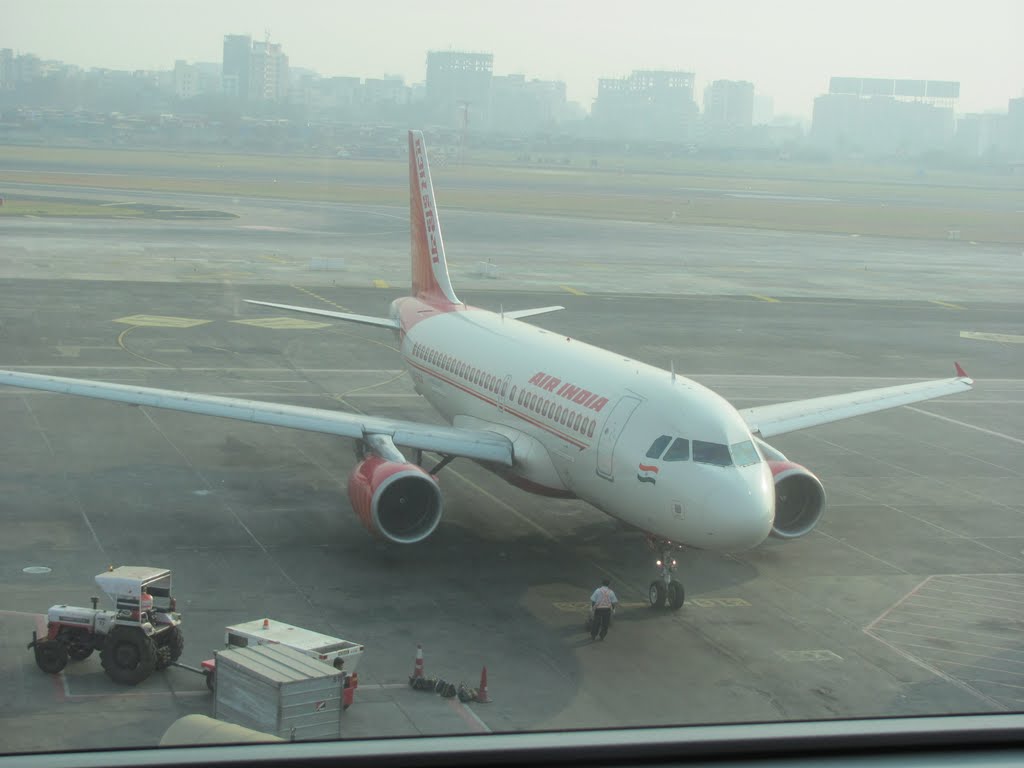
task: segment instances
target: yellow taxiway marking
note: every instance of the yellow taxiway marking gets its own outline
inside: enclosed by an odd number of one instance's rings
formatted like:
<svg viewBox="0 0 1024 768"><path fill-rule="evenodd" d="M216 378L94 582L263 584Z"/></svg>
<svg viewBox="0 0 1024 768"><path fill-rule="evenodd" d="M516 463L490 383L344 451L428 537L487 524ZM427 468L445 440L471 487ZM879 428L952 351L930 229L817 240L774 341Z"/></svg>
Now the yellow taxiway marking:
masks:
<svg viewBox="0 0 1024 768"><path fill-rule="evenodd" d="M577 289L565 285L561 285L560 288L569 293L574 295L581 296L587 295L586 293Z"/></svg>
<svg viewBox="0 0 1024 768"><path fill-rule="evenodd" d="M264 259L280 264L288 264L289 262L285 260L273 255L266 254L262 256Z"/></svg>
<svg viewBox="0 0 1024 768"><path fill-rule="evenodd" d="M932 303L946 308L958 310L965 310L966 308L960 305L954 303L937 300L928 300Z"/></svg>
<svg viewBox="0 0 1024 768"><path fill-rule="evenodd" d="M964 331L960 331L960 338L977 340L1024 344L1024 335L1020 335L980 332Z"/></svg>
<svg viewBox="0 0 1024 768"><path fill-rule="evenodd" d="M266 318L261 318L242 320L233 320L232 323L243 324L264 328L293 330L302 329L317 329L329 327L332 324L318 322L292 317L270 317Z"/></svg>
<svg viewBox="0 0 1024 768"><path fill-rule="evenodd" d="M210 320L168 316L148 315L135 315L115 319L114 322L125 324L137 327L155 327L188 328L208 323Z"/></svg>
<svg viewBox="0 0 1024 768"><path fill-rule="evenodd" d="M750 294L751 297L767 302L774 303L779 303L780 301L778 299L762 295L756 294Z"/></svg>
<svg viewBox="0 0 1024 768"><path fill-rule="evenodd" d="M346 312L350 311L346 307L329 300L301 286L295 285L290 286L296 290L300 291L316 299L332 306L341 311Z"/></svg>
<svg viewBox="0 0 1024 768"><path fill-rule="evenodd" d="M374 279L373 283L376 288L388 288L391 286L386 281L378 279Z"/></svg>
<svg viewBox="0 0 1024 768"><path fill-rule="evenodd" d="M133 351L126 346L125 340L130 333L140 327L139 325L131 325L120 333L117 339L117 343L120 349L133 356L139 359L166 368L174 367L165 363L145 356Z"/></svg>

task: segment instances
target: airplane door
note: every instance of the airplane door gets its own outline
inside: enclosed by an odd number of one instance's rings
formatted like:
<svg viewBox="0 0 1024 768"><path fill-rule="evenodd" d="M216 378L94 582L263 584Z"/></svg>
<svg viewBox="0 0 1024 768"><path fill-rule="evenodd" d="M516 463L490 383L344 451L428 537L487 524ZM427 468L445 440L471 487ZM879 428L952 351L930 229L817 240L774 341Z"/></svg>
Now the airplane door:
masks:
<svg viewBox="0 0 1024 768"><path fill-rule="evenodd" d="M511 399L511 393L510 389L511 375L506 375L500 386L496 400L497 402L499 411L505 411L506 398Z"/></svg>
<svg viewBox="0 0 1024 768"><path fill-rule="evenodd" d="M638 397L630 395L625 395L617 402L605 423L598 441L597 462L597 474L613 481L613 459L615 446L625 425L642 400Z"/></svg>

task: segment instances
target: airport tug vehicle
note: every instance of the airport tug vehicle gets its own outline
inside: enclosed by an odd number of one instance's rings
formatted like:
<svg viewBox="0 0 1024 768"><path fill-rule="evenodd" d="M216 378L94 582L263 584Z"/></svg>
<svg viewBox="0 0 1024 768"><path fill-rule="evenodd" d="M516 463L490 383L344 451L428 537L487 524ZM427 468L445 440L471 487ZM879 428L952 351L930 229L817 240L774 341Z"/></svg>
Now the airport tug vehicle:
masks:
<svg viewBox="0 0 1024 768"><path fill-rule="evenodd" d="M181 616L176 610L176 602L171 592L171 570L140 566L120 566L95 576L96 585L113 601L113 610L97 608L98 598L93 596L91 609L60 604L48 608L47 636L41 638L34 632L29 648L34 650L35 660L41 670L50 674L59 674L69 661L82 661L98 649L102 666L110 678L120 684L135 685L146 679L155 671L164 669L177 662L184 648L184 638L181 628Z"/></svg>
<svg viewBox="0 0 1024 768"><path fill-rule="evenodd" d="M347 709L352 703L355 689L358 685L357 667L365 646L355 642L326 635L279 621L264 618L225 627L225 645L228 649L273 644L279 644L296 650L312 658L334 667L342 672L343 706ZM212 692L216 690L216 658L203 661L201 670L185 667L204 674L207 685Z"/></svg>

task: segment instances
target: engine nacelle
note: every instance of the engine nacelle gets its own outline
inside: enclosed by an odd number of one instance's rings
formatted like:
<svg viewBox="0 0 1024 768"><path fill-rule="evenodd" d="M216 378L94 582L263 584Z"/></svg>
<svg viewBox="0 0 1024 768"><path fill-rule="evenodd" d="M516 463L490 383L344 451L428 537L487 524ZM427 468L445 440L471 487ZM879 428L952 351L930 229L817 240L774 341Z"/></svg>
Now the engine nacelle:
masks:
<svg viewBox="0 0 1024 768"><path fill-rule="evenodd" d="M825 507L826 497L824 487L818 478L804 467L787 460L779 461L768 460L773 475L776 499L775 508L775 519L771 534L779 538L788 539L801 537L813 530L821 517Z"/></svg>
<svg viewBox="0 0 1024 768"><path fill-rule="evenodd" d="M435 478L415 464L389 461L372 454L355 466L348 480L348 493L353 509L368 530L393 542L407 544L424 540L433 532L441 520L443 509L441 492Z"/></svg>

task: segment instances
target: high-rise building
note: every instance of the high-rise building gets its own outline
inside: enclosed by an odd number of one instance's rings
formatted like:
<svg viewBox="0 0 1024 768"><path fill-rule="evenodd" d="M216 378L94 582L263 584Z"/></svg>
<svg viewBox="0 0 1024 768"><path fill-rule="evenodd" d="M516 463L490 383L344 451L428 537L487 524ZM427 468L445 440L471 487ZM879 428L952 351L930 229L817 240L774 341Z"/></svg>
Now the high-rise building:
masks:
<svg viewBox="0 0 1024 768"><path fill-rule="evenodd" d="M224 94L228 97L243 100L248 99L249 89L250 58L252 50L252 41L249 35L225 35L223 45L222 72L222 86Z"/></svg>
<svg viewBox="0 0 1024 768"><path fill-rule="evenodd" d="M862 154L880 156L912 156L931 151L949 149L955 132L954 108L959 96L959 82L832 77L829 93L815 98L810 139L818 147L846 154Z"/></svg>
<svg viewBox="0 0 1024 768"><path fill-rule="evenodd" d="M429 51L427 57L426 83L426 107L432 119L441 125L452 127L466 126L471 118L475 124L486 125L489 108L493 63L493 54L450 51Z"/></svg>
<svg viewBox="0 0 1024 768"><path fill-rule="evenodd" d="M14 57L12 49L0 49L0 90L6 90L13 89L15 81L14 66Z"/></svg>
<svg viewBox="0 0 1024 768"><path fill-rule="evenodd" d="M712 137L716 134L725 134L732 135L750 129L753 124L754 100L754 84L746 81L716 80L706 87L704 94L704 117L707 136Z"/></svg>
<svg viewBox="0 0 1024 768"><path fill-rule="evenodd" d="M505 76L495 76L492 80L490 123L492 132L507 134L523 134L551 128L565 118L567 108L566 85L561 81L527 80L523 74L513 74Z"/></svg>
<svg viewBox="0 0 1024 768"><path fill-rule="evenodd" d="M266 41L253 43L250 59L248 93L250 101L257 101L282 103L287 99L289 82L288 58L283 52L281 45Z"/></svg>
<svg viewBox="0 0 1024 768"><path fill-rule="evenodd" d="M693 137L697 113L697 108L693 95L695 73L676 71L637 70L627 78L616 79L604 78L598 81L598 95L593 107L592 116L596 131L603 135L621 138L650 139L668 141L689 141Z"/></svg>
<svg viewBox="0 0 1024 768"><path fill-rule="evenodd" d="M1012 158L1017 162L1024 162L1024 97L1009 99L1007 118L1007 133L1008 145Z"/></svg>

